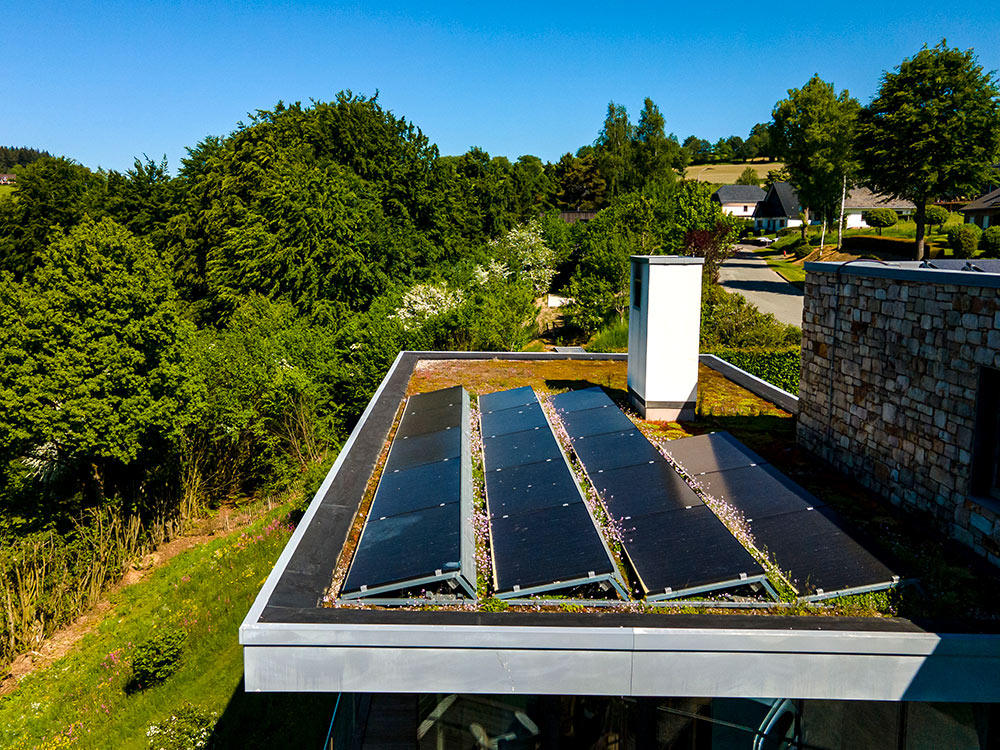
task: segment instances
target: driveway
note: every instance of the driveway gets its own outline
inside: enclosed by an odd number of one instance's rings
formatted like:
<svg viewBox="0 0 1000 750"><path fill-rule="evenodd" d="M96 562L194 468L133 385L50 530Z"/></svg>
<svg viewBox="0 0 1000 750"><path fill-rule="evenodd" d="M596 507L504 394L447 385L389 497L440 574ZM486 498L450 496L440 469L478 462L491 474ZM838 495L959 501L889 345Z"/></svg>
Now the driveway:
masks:
<svg viewBox="0 0 1000 750"><path fill-rule="evenodd" d="M767 266L766 262L749 247L744 245L736 245L737 251L733 258L723 263L720 272L720 284L729 291L740 293L763 312L773 314L780 322L801 326L803 305L803 293L795 286L789 283Z"/></svg>

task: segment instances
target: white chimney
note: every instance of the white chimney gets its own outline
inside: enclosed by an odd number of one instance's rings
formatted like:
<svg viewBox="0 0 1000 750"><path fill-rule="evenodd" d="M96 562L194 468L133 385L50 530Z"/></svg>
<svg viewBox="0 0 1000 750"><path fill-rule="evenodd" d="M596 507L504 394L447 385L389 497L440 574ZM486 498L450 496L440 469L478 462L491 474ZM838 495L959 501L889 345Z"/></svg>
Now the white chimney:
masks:
<svg viewBox="0 0 1000 750"><path fill-rule="evenodd" d="M657 421L689 420L694 418L697 395L703 258L672 256L631 256L630 306L627 381L630 400L644 418Z"/></svg>

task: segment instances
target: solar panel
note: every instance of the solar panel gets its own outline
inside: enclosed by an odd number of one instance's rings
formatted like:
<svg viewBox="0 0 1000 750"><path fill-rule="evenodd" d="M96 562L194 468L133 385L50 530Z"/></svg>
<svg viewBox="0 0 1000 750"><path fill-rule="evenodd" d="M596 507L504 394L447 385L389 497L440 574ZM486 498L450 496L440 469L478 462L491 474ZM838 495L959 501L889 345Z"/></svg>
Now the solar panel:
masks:
<svg viewBox="0 0 1000 750"><path fill-rule="evenodd" d="M497 411L538 402L532 388L528 386L521 387L479 396L478 400L480 411L485 414L490 411Z"/></svg>
<svg viewBox="0 0 1000 750"><path fill-rule="evenodd" d="M486 473L486 495L491 516L501 516L541 509L548 506L581 501L579 490L567 471L563 461L545 461L529 464L517 465Z"/></svg>
<svg viewBox="0 0 1000 750"><path fill-rule="evenodd" d="M354 593L363 595L386 586L440 576L447 573L458 574L461 570L461 511L457 502L390 517L383 520L369 519L364 529L350 570L342 589L342 597Z"/></svg>
<svg viewBox="0 0 1000 750"><path fill-rule="evenodd" d="M612 401L601 387L596 386L590 388L574 390L553 396L550 401L559 412L568 412L591 409L605 405Z"/></svg>
<svg viewBox="0 0 1000 750"><path fill-rule="evenodd" d="M547 420L543 426L489 437L489 429L506 430L532 423L537 414L544 418L537 400L531 404L483 413L485 479L494 567L494 581L499 598L535 595L593 583L615 589L624 597L624 589L609 550L600 534ZM485 400L485 405L510 403L513 399L502 393Z"/></svg>
<svg viewBox="0 0 1000 750"><path fill-rule="evenodd" d="M843 521L830 508L816 508L772 516L755 521L750 527L757 545L764 548L782 571L790 575L803 599L820 599L852 592L877 590L890 587L899 581L899 576L872 554L846 531Z"/></svg>
<svg viewBox="0 0 1000 750"><path fill-rule="evenodd" d="M604 406L591 409L566 412L560 415L567 431L568 435L572 438L584 437L615 432L623 432L634 429L634 425L617 406L610 402Z"/></svg>
<svg viewBox="0 0 1000 750"><path fill-rule="evenodd" d="M606 470L654 462L663 461L663 457L637 429L626 432L605 434L578 438L572 441L573 448L582 463L589 468L592 463L598 469Z"/></svg>
<svg viewBox="0 0 1000 750"><path fill-rule="evenodd" d="M465 430L453 429L408 436L404 435L394 440L386 464L386 470L404 469L445 460L454 460L460 458Z"/></svg>
<svg viewBox="0 0 1000 750"><path fill-rule="evenodd" d="M450 460L421 465L413 468L384 472L381 478L368 517L375 519L396 515L448 503L458 502L460 496L462 461Z"/></svg>
<svg viewBox="0 0 1000 750"><path fill-rule="evenodd" d="M472 497L469 399L463 388L457 387L411 397L405 406L364 527L340 596L348 599L378 595L419 595L418 588L425 586L434 593L436 585L446 582L449 587L459 587L469 597L475 597L475 541L472 523Z"/></svg>
<svg viewBox="0 0 1000 750"><path fill-rule="evenodd" d="M463 386L454 386L434 391L417 394L409 397L404 413L411 411L427 411L449 406L461 406L468 401L468 396Z"/></svg>
<svg viewBox="0 0 1000 750"><path fill-rule="evenodd" d="M501 410L482 413L481 418L482 433L484 438L493 437L533 429L544 429L548 432L548 423L540 405L536 403Z"/></svg>
<svg viewBox="0 0 1000 750"><path fill-rule="evenodd" d="M595 576L611 576L614 572L614 566L598 534L588 510L581 500L566 506L557 506L491 520L491 540L498 593L515 592L526 594L532 589L540 587L552 588L559 584L585 583Z"/></svg>
<svg viewBox="0 0 1000 750"><path fill-rule="evenodd" d="M763 568L729 532L706 505L698 505L688 509L648 514L623 525L623 547L642 585L646 598L652 601L764 582L766 578Z"/></svg>
<svg viewBox="0 0 1000 750"><path fill-rule="evenodd" d="M823 506L823 502L792 481L772 466L766 464L761 466L748 466L704 474L696 478L709 495L725 502L741 512L748 522L774 515Z"/></svg>
<svg viewBox="0 0 1000 750"><path fill-rule="evenodd" d="M574 450L611 515L623 530L622 547L643 588L644 596L651 601L758 584L773 596L763 568L675 471L657 449L636 429L607 433L602 429L629 420L616 406L605 406L559 413L571 435L580 435L573 439ZM588 397L588 404L597 401L596 394ZM729 443L719 442L733 452Z"/></svg>
<svg viewBox="0 0 1000 750"><path fill-rule="evenodd" d="M395 439L433 432L458 428L462 426L462 413L461 405L457 404L431 409L407 410L397 429Z"/></svg>
<svg viewBox="0 0 1000 750"><path fill-rule="evenodd" d="M557 442L549 429L542 430L530 430L484 439L485 472L491 472L500 468L542 461L563 460Z"/></svg>
<svg viewBox="0 0 1000 750"><path fill-rule="evenodd" d="M603 471L595 470L589 476L609 512L616 520L625 519L662 511L683 509L688 506L704 504L699 497L669 465L664 459L656 462Z"/></svg>
<svg viewBox="0 0 1000 750"><path fill-rule="evenodd" d="M663 448L691 475L714 472L756 464L762 464L767 462L726 432L716 432L708 434L669 441Z"/></svg>

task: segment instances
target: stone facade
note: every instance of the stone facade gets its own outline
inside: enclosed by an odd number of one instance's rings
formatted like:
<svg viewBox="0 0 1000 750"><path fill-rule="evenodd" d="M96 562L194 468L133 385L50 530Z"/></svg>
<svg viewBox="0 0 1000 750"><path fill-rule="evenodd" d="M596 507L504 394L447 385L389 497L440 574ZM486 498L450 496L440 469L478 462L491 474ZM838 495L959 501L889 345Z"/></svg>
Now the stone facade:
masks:
<svg viewBox="0 0 1000 750"><path fill-rule="evenodd" d="M930 513L950 535L1000 566L1000 500L970 496L979 382L983 367L1000 367L1000 275L820 263L807 265L798 433L799 442L895 504Z"/></svg>

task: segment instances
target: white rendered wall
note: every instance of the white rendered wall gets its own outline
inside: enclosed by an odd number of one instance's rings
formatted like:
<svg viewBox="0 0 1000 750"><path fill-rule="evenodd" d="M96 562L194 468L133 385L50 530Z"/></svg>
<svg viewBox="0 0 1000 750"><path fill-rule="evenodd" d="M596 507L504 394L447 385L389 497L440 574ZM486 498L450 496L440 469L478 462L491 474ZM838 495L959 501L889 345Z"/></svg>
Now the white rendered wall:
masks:
<svg viewBox="0 0 1000 750"><path fill-rule="evenodd" d="M693 418L697 395L701 292L703 259L671 256L633 256L631 272L628 378L628 386L632 403L646 418L670 421ZM636 300L635 279L641 279L641 291Z"/></svg>

